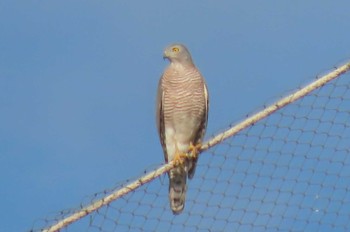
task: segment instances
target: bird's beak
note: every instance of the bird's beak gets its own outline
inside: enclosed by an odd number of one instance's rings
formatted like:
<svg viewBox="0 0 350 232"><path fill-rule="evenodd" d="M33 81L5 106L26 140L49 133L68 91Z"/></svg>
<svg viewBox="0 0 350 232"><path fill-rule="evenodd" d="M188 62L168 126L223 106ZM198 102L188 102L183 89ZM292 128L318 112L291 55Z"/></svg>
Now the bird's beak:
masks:
<svg viewBox="0 0 350 232"><path fill-rule="evenodd" d="M164 60L169 58L169 56L168 51L164 51L163 56L163 58Z"/></svg>

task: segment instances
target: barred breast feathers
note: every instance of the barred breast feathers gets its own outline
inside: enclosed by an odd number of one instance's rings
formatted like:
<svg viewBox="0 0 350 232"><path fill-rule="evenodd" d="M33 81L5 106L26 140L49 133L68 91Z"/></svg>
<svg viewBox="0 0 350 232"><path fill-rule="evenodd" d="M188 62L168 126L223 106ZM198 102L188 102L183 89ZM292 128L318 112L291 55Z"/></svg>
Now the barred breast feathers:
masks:
<svg viewBox="0 0 350 232"><path fill-rule="evenodd" d="M180 78L173 80L172 78L172 85L167 83L164 89L164 99L163 103L164 111L164 117L170 119L174 117L183 117L183 112L192 115L191 117L197 118L201 118L201 116L204 112L206 107L205 104L206 104L204 95L205 89L204 91L205 85L203 80L198 71L195 78L189 77ZM163 81L167 82L172 76L165 76L170 78ZM167 121L171 122L172 120Z"/></svg>

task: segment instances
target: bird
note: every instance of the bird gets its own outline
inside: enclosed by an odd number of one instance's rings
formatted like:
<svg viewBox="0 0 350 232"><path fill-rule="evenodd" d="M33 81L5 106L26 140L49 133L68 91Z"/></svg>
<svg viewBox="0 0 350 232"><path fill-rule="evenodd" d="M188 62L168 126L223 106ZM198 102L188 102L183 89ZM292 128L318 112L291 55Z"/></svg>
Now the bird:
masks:
<svg viewBox="0 0 350 232"><path fill-rule="evenodd" d="M166 163L174 160L175 166L168 172L169 182L169 195L170 207L174 215L180 214L183 210L185 205L187 186L187 178L192 179L194 175L198 158L198 152L201 146L206 129L208 120L209 100L208 91L205 79L193 62L190 52L184 44L176 43L166 47L163 54L163 58L169 60L169 64L165 69L159 81L157 94L156 115L156 121L158 132Z"/></svg>

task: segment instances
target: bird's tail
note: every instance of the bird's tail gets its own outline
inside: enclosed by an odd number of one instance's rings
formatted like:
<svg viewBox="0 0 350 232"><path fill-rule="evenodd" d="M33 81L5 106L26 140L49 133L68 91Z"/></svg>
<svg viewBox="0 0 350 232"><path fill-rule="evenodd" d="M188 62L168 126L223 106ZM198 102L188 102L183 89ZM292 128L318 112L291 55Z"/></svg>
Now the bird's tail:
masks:
<svg viewBox="0 0 350 232"><path fill-rule="evenodd" d="M176 167L169 171L169 194L170 206L174 214L179 214L183 211L186 197L186 193L187 187L186 183L187 177L187 173L184 167L178 166L180 167Z"/></svg>

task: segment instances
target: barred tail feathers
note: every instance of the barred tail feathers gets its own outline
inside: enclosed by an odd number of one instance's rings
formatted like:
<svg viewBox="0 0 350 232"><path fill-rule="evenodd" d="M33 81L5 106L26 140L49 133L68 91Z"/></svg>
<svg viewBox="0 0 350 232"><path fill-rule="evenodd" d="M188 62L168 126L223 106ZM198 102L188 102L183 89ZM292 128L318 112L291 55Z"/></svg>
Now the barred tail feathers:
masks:
<svg viewBox="0 0 350 232"><path fill-rule="evenodd" d="M184 167L176 167L169 171L169 196L170 206L172 210L175 215L179 214L183 211L185 203L186 198L187 184L186 186L187 177L187 173Z"/></svg>

